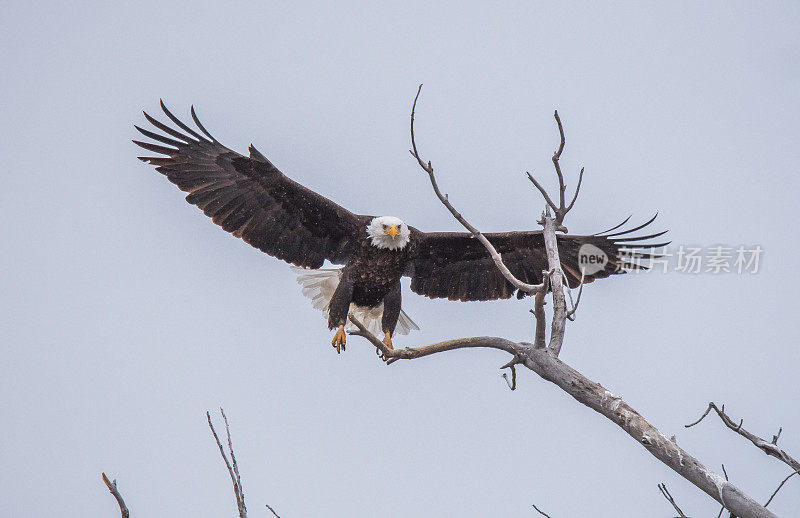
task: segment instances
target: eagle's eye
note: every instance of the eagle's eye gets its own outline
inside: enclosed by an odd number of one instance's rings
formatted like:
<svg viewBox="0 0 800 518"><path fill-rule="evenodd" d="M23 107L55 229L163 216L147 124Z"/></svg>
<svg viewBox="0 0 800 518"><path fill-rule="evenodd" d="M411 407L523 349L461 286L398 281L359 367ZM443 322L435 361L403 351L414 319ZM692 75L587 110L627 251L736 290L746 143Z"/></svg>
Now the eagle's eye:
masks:
<svg viewBox="0 0 800 518"><path fill-rule="evenodd" d="M387 225L383 224L385 225L382 225L382 226L384 230L387 229Z"/></svg>

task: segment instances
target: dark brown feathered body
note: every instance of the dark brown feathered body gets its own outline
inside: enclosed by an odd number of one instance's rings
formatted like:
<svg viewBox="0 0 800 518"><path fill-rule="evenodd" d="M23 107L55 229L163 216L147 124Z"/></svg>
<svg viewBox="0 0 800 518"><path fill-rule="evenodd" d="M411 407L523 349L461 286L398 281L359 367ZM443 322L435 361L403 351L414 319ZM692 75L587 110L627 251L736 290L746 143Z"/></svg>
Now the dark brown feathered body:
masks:
<svg viewBox="0 0 800 518"><path fill-rule="evenodd" d="M173 183L188 194L186 200L199 208L222 228L268 254L298 266L319 269L325 261L345 265L339 285L331 301L329 326L344 324L350 302L369 307L384 303L384 330L392 333L400 311L400 276L411 277L411 291L429 297L465 301L508 299L516 290L501 274L482 245L467 233L428 233L412 228L407 246L397 250L377 248L369 240L366 229L374 217L355 214L287 177L251 145L248 158L223 146L205 130L192 109L191 115L202 135L179 120L162 105L163 112L180 130L175 129L145 114L146 119L163 134L136 127L143 134L161 144L134 141L137 145L163 156L139 158L153 165ZM664 233L632 237L622 237L649 224L652 220L636 228L612 234L584 236L558 235L562 267L572 288L582 281L577 251L585 244L593 244L609 258L603 268L584 277L583 283L641 267L635 261L652 257L638 250L627 256L626 251L665 245L641 243ZM541 230L484 234L502 256L504 263L517 278L529 284L540 283L547 263Z"/></svg>
<svg viewBox="0 0 800 518"><path fill-rule="evenodd" d="M329 315L329 328L333 329L345 323L350 303L360 306L373 308L384 302L384 310L382 326L385 332L393 333L401 307L400 279L409 261L410 246L394 250L374 246L365 232L357 247L353 251L351 258L345 265L339 285L331 300Z"/></svg>
<svg viewBox="0 0 800 518"><path fill-rule="evenodd" d="M352 301L358 305L368 307L374 307L381 303L386 295L399 281L408 263L410 247L405 247L398 250L392 250L373 246L365 233L365 238L361 240L344 269L344 275L352 279L354 283L354 288Z"/></svg>

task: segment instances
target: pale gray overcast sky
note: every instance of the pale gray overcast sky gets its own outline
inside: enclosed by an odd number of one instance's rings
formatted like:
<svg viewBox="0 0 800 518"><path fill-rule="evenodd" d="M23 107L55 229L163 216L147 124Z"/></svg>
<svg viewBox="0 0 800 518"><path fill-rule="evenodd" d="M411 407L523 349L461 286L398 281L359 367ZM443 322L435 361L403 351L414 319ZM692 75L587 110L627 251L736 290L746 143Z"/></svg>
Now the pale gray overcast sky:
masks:
<svg viewBox="0 0 800 518"><path fill-rule="evenodd" d="M794 287L800 250L796 228L800 154L800 6L795 2L503 2L333 2L9 2L0 21L0 77L2 265L0 393L0 516L116 516L119 510L99 478L102 470L116 478L135 516L236 516L230 481L205 423L205 410L224 406L230 419L251 516L267 516L266 502L287 518L319 516L536 516L532 502L555 517L674 516L655 485L665 481L686 513L713 517L717 504L663 466L615 426L529 372L519 372L517 391L509 391L498 369L508 358L496 351L460 351L385 367L365 342L352 338L344 355L335 355L323 317L303 297L288 266L228 235L183 201L181 192L136 158L133 123L144 122L140 109L156 111L161 96L182 117L192 102L215 137L239 152L252 142L289 176L359 213L396 215L423 230L459 230L408 153L408 115L417 84L426 84L418 109L418 137L422 152L437 168L441 187L472 222L485 231L533 228L543 203L523 174L529 169L552 186L553 108L561 113L568 139L562 162L573 186L580 166L587 167L582 197L567 222L571 232L595 233L631 214L640 222L657 210L675 246L762 246L758 274L653 273L597 282L586 289L577 321L570 324L561 358L623 397L708 466L725 465L733 482L763 502L789 470L712 420L686 431L711 399L723 403L754 432L769 438L783 425L782 444L800 455L798 309ZM402 347L473 334L531 339L530 301L458 304L413 296L406 283L404 306L423 331L395 341ZM800 480L791 480L769 508L786 517L800 509Z"/></svg>

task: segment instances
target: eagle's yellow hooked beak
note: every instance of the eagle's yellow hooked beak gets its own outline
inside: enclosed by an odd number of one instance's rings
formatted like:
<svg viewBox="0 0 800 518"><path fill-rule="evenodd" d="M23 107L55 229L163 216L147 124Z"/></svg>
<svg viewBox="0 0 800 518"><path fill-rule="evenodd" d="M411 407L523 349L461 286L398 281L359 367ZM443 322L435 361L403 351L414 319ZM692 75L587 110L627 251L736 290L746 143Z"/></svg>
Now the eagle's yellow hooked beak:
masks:
<svg viewBox="0 0 800 518"><path fill-rule="evenodd" d="M384 230L384 234L391 236L391 237L393 241L398 233L398 231L396 225L390 225L389 224L388 229Z"/></svg>

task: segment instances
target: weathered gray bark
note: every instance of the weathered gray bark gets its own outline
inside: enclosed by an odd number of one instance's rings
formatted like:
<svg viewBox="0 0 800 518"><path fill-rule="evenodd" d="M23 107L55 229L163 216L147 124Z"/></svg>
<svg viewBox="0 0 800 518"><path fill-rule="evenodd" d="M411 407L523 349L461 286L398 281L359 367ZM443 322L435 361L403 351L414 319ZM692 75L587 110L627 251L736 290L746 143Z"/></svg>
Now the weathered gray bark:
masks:
<svg viewBox="0 0 800 518"><path fill-rule="evenodd" d="M558 358L552 349L524 342L517 343L500 337L475 337L449 340L416 348L389 350L356 319L350 318L359 330L353 333L365 337L380 350L389 363L404 359L414 359L446 351L464 348L490 348L502 350L513 355L516 363L523 365L544 379L556 385L582 404L601 414L616 424L654 456L684 478L706 493L740 518L767 518L775 515L716 472L712 471L666 436L620 397L613 394L600 384L586 377Z"/></svg>
<svg viewBox="0 0 800 518"><path fill-rule="evenodd" d="M535 348L529 344L517 344L522 349L517 354L525 366L546 380L555 384L578 401L601 414L619 426L629 435L658 459L721 504L740 518L757 518L774 517L775 515L720 475L712 471L666 436L629 405L619 397L614 395L598 383L590 380L555 356L549 348Z"/></svg>

